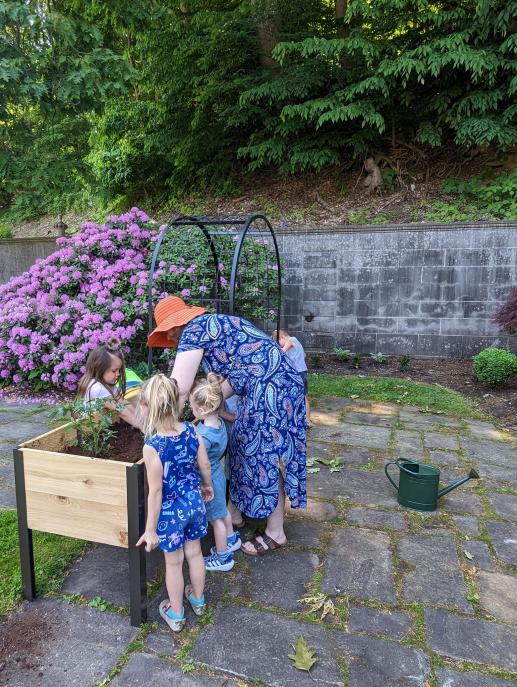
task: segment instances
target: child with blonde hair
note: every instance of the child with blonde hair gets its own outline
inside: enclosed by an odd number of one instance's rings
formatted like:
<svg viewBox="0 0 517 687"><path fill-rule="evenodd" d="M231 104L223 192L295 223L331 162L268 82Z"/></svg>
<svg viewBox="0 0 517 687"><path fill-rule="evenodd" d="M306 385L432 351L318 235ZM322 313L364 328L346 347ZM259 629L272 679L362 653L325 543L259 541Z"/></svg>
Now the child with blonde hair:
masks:
<svg viewBox="0 0 517 687"><path fill-rule="evenodd" d="M115 337L111 337L106 344L100 345L90 351L87 359L85 371L79 382L77 394L77 398L83 398L87 403L100 399L105 399L105 407L117 411L122 419L137 428L141 429L141 423L133 406L123 399L126 389L126 378L125 359L120 347L120 341Z"/></svg>
<svg viewBox="0 0 517 687"><path fill-rule="evenodd" d="M166 585L169 598L161 602L159 608L160 615L174 632L179 632L186 623L183 602L183 593L195 614L199 616L205 612L206 606L204 594L205 566L199 540L207 534L207 522L204 501L209 502L213 497L210 466L204 444L193 423L180 421L179 392L177 382L159 373L144 383L140 396L140 404L143 414L146 440L143 451L149 489L146 529L136 545L145 544L147 552L159 546L165 555ZM185 587L182 568L184 558L187 559L191 584Z"/></svg>
<svg viewBox="0 0 517 687"><path fill-rule="evenodd" d="M280 329L272 332L272 337L286 354L292 365L301 377L304 385L306 412L306 420L309 427L311 426L310 417L310 404L308 396L308 370L305 353L301 343L295 336L290 336L286 329Z"/></svg>
<svg viewBox="0 0 517 687"><path fill-rule="evenodd" d="M207 518L212 526L216 545L211 550L211 555L205 558L206 569L210 571L226 572L232 569L234 565L233 552L241 548L241 541L239 531L234 531L231 517L226 504L226 479L221 460L225 454L228 438L225 424L218 414L223 402L223 396L220 379L215 373L209 373L206 378L198 380L194 385L190 394L189 401L194 415L199 421L198 430L204 441L211 467L212 483L215 498L207 505Z"/></svg>

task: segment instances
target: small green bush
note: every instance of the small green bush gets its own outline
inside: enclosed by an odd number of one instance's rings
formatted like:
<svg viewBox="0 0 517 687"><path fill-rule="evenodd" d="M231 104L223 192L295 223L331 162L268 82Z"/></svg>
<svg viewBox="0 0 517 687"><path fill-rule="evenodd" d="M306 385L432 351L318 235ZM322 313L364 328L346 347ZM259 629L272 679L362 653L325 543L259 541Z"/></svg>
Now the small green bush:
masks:
<svg viewBox="0 0 517 687"><path fill-rule="evenodd" d="M320 355L313 353L309 355L309 360L311 367L318 369L322 367L322 360Z"/></svg>
<svg viewBox="0 0 517 687"><path fill-rule="evenodd" d="M493 385L501 385L507 383L517 372L517 356L509 351L504 349L494 348L486 348L473 358L473 367L475 375L480 382Z"/></svg>
<svg viewBox="0 0 517 687"><path fill-rule="evenodd" d="M404 354L400 356L399 361L399 367L400 371L406 371L410 368L411 360L412 360L410 355L408 354Z"/></svg>
<svg viewBox="0 0 517 687"><path fill-rule="evenodd" d="M0 225L0 239L7 239L12 238L12 232L10 228L10 227L4 225Z"/></svg>
<svg viewBox="0 0 517 687"><path fill-rule="evenodd" d="M376 363L382 364L386 362L386 356L381 352L376 352L370 354L371 359Z"/></svg>
<svg viewBox="0 0 517 687"><path fill-rule="evenodd" d="M361 355L357 353L353 356L352 360L352 364L355 369L359 369L361 366Z"/></svg>
<svg viewBox="0 0 517 687"><path fill-rule="evenodd" d="M346 362L350 359L352 355L352 351L348 349L338 348L334 348L334 354L337 359L341 362Z"/></svg>

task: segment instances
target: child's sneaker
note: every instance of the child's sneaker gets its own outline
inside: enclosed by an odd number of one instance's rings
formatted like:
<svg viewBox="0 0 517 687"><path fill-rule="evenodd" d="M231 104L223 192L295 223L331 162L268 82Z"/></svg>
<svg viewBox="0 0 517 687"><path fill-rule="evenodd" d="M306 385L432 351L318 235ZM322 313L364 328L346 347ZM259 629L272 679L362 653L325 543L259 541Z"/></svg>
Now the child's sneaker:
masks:
<svg viewBox="0 0 517 687"><path fill-rule="evenodd" d="M233 556L231 552L227 552L222 555L216 552L209 556L205 558L205 565L207 571L212 571L225 572L231 570L234 566L234 560Z"/></svg>
<svg viewBox="0 0 517 687"><path fill-rule="evenodd" d="M173 632L179 632L182 630L185 623L185 618L184 609L182 609L182 615L178 616L172 610L169 600L163 600L159 606L159 611L160 615L164 620Z"/></svg>
<svg viewBox="0 0 517 687"><path fill-rule="evenodd" d="M227 540L227 544L226 553L233 553L241 548L242 543L239 531L234 531L233 535L229 536ZM216 546L212 546L210 550L210 554L214 555L218 552Z"/></svg>
<svg viewBox="0 0 517 687"><path fill-rule="evenodd" d="M185 590L185 596L189 603L192 609L196 616L201 616L205 614L206 608L206 604L204 594L199 600L194 597L192 585L186 585Z"/></svg>

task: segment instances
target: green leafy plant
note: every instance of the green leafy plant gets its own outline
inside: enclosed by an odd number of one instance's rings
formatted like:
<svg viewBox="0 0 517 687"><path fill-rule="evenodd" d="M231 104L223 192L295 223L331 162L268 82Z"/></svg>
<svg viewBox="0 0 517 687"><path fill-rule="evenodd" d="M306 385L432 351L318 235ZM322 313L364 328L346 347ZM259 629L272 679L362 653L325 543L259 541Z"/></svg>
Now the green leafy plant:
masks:
<svg viewBox="0 0 517 687"><path fill-rule="evenodd" d="M345 349L337 347L339 348L334 348L334 354L337 359L341 362L345 362L349 361L352 355L352 351L348 349Z"/></svg>
<svg viewBox="0 0 517 687"><path fill-rule="evenodd" d="M477 379L483 383L493 385L502 385L509 382L517 372L517 356L509 351L504 349L494 348L486 348L473 358L473 368Z"/></svg>
<svg viewBox="0 0 517 687"><path fill-rule="evenodd" d="M357 353L353 355L352 360L352 365L355 369L359 369L361 366L361 355Z"/></svg>
<svg viewBox="0 0 517 687"><path fill-rule="evenodd" d="M401 372L407 371L410 367L412 359L410 355L408 354L404 354L400 356L399 361L399 368Z"/></svg>
<svg viewBox="0 0 517 687"><path fill-rule="evenodd" d="M115 404L112 410L106 408L105 399L96 399L90 402L85 402L81 399L76 399L57 408L53 415L55 421L67 420L76 431L76 437L71 445L79 447L90 455L96 457L102 457L106 455L111 439L114 435L113 423L114 415L120 410Z"/></svg>
<svg viewBox="0 0 517 687"><path fill-rule="evenodd" d="M4 225L0 225L0 239L8 239L12 237L12 231L10 227Z"/></svg>
<svg viewBox="0 0 517 687"><path fill-rule="evenodd" d="M309 356L310 365L314 368L318 369L322 367L322 360L320 355L315 353L310 353Z"/></svg>
<svg viewBox="0 0 517 687"><path fill-rule="evenodd" d="M99 596L95 596L87 604L87 605L100 611L104 612L112 608L112 604L108 601Z"/></svg>
<svg viewBox="0 0 517 687"><path fill-rule="evenodd" d="M369 211L365 208L360 208L350 214L350 224L359 224L361 225L368 224L370 220L370 215Z"/></svg>
<svg viewBox="0 0 517 687"><path fill-rule="evenodd" d="M386 355L381 352L377 352L369 354L371 358L375 363L382 364L386 362Z"/></svg>

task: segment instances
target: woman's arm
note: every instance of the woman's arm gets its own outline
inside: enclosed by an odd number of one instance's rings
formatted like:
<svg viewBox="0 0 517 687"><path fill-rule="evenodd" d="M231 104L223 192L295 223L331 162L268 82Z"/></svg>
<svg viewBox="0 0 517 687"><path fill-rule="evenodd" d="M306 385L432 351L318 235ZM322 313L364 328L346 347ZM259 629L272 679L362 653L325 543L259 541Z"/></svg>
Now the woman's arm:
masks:
<svg viewBox="0 0 517 687"><path fill-rule="evenodd" d="M177 381L180 395L179 402L180 411L182 410L192 387L204 353L204 349L196 349L189 351L184 351L177 354L175 359L171 377Z"/></svg>
<svg viewBox="0 0 517 687"><path fill-rule="evenodd" d="M143 451L143 455L145 463L148 485L148 511L145 531L137 542L136 547L145 543L146 552L149 552L159 545L159 539L156 530L157 524L161 509L162 503L162 490L163 468L159 457L155 449L148 445L144 445Z"/></svg>
<svg viewBox="0 0 517 687"><path fill-rule="evenodd" d="M196 427L195 430L199 442L199 446L197 456L197 466L201 475L202 483L201 491L205 501L211 501L214 497L214 493L211 478L211 468L203 438Z"/></svg>

